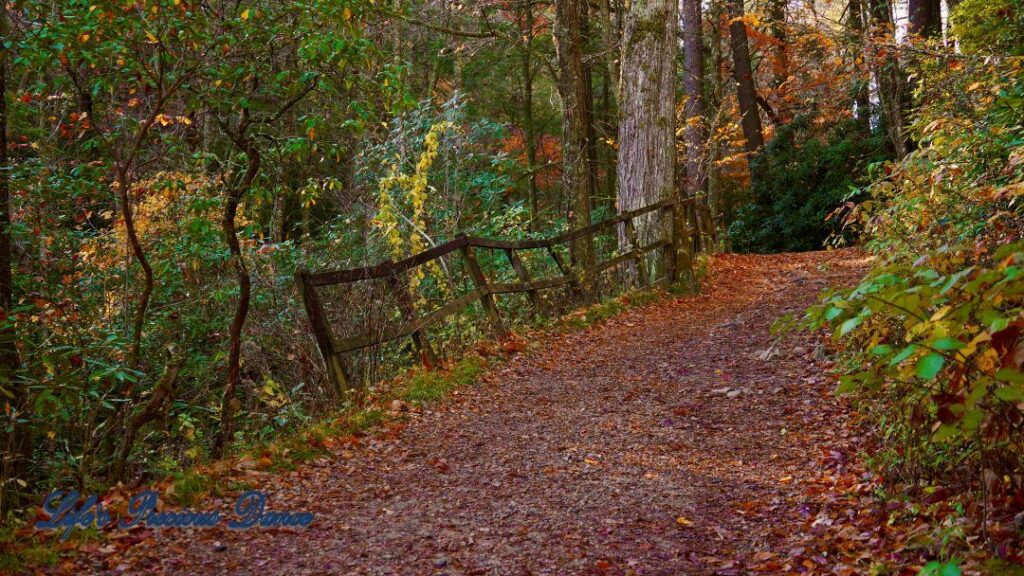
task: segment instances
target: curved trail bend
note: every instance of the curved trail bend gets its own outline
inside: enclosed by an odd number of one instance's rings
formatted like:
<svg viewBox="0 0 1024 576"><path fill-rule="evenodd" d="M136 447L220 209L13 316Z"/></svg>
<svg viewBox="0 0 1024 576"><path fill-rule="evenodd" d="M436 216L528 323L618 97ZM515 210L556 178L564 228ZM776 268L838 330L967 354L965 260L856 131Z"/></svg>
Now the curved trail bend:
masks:
<svg viewBox="0 0 1024 576"><path fill-rule="evenodd" d="M539 574L745 574L755 569L775 573L801 561L785 543L814 519L802 494L803 479L815 475L823 439L833 435L846 410L831 393L833 384L815 339L805 334L790 334L774 348L769 325L784 313L803 311L826 286L852 283L865 269L863 252L840 251L764 256L717 255L701 295L661 302L631 311L585 331L552 339L542 352L520 355L488 374L482 384L461 391L431 411L411 414L404 425L370 435L360 444L286 474L260 478L273 510L311 510L317 517L310 529L163 531L115 554L83 557L78 570L99 573L196 574L443 574L516 575Z"/></svg>

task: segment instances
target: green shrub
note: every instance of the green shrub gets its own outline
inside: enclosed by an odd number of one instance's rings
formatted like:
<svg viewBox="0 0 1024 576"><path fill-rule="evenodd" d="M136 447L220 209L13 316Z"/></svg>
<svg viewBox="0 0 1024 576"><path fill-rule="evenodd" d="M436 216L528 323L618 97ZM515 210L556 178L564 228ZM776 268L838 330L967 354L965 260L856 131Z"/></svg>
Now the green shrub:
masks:
<svg viewBox="0 0 1024 576"><path fill-rule="evenodd" d="M736 251L763 253L820 249L829 236L840 231L836 222L827 219L830 213L843 204L857 184L858 175L864 173L868 165L886 158L885 137L880 134L865 135L849 122L836 126L823 138L812 134L811 118L802 117L779 129L777 134L751 162L752 184L750 201L738 210L737 217L728 230Z"/></svg>
<svg viewBox="0 0 1024 576"><path fill-rule="evenodd" d="M840 391L851 394L880 432L882 442L874 460L889 474L907 479L961 477L985 469L1010 476L1024 469L1024 272L1024 212L1019 201L1024 185L1024 79L1020 59L992 57L983 59L921 58L915 65L920 79L913 135L920 147L900 162L885 165L867 191L868 195L850 214L867 233L867 247L877 255L874 269L857 287L832 294L808 315L811 328L830 326L844 353ZM958 107L949 107L945 95L954 95Z"/></svg>
<svg viewBox="0 0 1024 576"><path fill-rule="evenodd" d="M966 53L975 53L981 51L995 51L1019 56L1024 55L1024 3L1020 0L965 0L956 6L950 17L953 33L957 38L961 49Z"/></svg>

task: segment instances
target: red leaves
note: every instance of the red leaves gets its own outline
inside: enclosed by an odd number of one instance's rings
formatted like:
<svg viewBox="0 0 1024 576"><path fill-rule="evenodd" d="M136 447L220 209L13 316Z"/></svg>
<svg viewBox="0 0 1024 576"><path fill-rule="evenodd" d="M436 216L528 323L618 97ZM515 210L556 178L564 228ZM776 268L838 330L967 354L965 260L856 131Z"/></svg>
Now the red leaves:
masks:
<svg viewBox="0 0 1024 576"><path fill-rule="evenodd" d="M1024 360L1024 347L1021 346L1021 341L1022 329L1024 329L1024 322L1017 320L1012 323L1002 330L992 335L992 346L999 355L1000 362L1003 367L1011 367L1016 368L1021 366L1022 360Z"/></svg>
<svg viewBox="0 0 1024 576"><path fill-rule="evenodd" d="M502 341L502 351L507 355L514 355L523 352L527 349L526 345L523 340L513 335Z"/></svg>

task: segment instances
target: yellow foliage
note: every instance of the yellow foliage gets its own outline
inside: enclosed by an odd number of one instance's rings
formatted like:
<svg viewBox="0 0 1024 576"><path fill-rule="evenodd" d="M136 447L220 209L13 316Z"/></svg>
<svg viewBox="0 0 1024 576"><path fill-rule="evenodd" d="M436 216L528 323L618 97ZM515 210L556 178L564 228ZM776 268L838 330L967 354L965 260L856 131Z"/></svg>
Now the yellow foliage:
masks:
<svg viewBox="0 0 1024 576"><path fill-rule="evenodd" d="M423 151L412 174L402 174L397 172L397 166L392 166L387 177L383 178L379 184L378 213L374 221L375 226L380 229L395 260L405 257L407 247L409 255L419 253L427 248L424 234L427 228L427 210L428 174L438 153L440 135L455 126L449 122L440 122L431 127L424 139ZM403 239L399 224L399 209L391 192L395 188L403 190L411 205L412 213L409 219L412 227L407 241ZM417 269L410 280L410 290L414 292L426 274L421 270ZM436 277L441 278L443 274L435 260L426 265ZM440 281L438 286L445 286Z"/></svg>
<svg viewBox="0 0 1024 576"><path fill-rule="evenodd" d="M143 246L147 251L162 238L174 237L182 215L180 210L182 198L200 193L209 184L206 178L180 172L161 172L132 186L130 197L137 199L132 211L136 232ZM123 265L130 251L127 233L122 213L108 211L100 214L106 218L115 218L113 224L106 233L84 241L79 248L79 256L82 262L101 269L112 268ZM120 307L119 300L121 293L115 289L108 293L106 314L117 314ZM208 216L213 219L213 213Z"/></svg>

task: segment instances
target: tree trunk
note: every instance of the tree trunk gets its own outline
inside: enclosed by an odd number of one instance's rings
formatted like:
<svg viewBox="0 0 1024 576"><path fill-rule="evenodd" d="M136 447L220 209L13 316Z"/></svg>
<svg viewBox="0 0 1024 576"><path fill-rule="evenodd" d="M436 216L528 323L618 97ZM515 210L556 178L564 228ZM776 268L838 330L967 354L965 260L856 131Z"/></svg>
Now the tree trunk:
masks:
<svg viewBox="0 0 1024 576"><path fill-rule="evenodd" d="M908 34L920 36L924 38L936 38L942 35L942 20L940 0L908 0Z"/></svg>
<svg viewBox="0 0 1024 576"><path fill-rule="evenodd" d="M141 356L141 343L146 315L154 285L154 273L143 248L135 226L130 190L131 184L130 167L126 165L119 168L116 183L120 196L122 212L128 241L133 254L143 270L143 287L136 308L134 316L132 341L129 353L129 365L136 366Z"/></svg>
<svg viewBox="0 0 1024 576"><path fill-rule="evenodd" d="M866 78L859 78L854 79L855 83L853 87L854 95L853 101L855 110L857 126L864 133L870 132L870 123L871 111L870 106L869 83ZM858 46L862 46L867 40L864 34L865 28L863 0L850 0L848 6L847 27L851 35L858 39Z"/></svg>
<svg viewBox="0 0 1024 576"><path fill-rule="evenodd" d="M272 206L268 237L268 241L275 243L279 243L286 240L285 233L287 226L285 220L285 196L280 189L277 189L274 196Z"/></svg>
<svg viewBox="0 0 1024 576"><path fill-rule="evenodd" d="M722 45L722 27L723 13L722 0L710 0L708 14L711 24L709 28L709 52L708 56L709 70L707 77L709 87L706 118L705 123L710 133L718 129L723 117L722 110L726 81L723 74L724 53ZM721 222L729 222L728 205L724 196L724 185L720 167L716 162L721 159L722 146L720 137L708 138L708 169L707 180L708 202L716 218ZM724 237L727 250L728 240L727 235Z"/></svg>
<svg viewBox="0 0 1024 576"><path fill-rule="evenodd" d="M7 393L7 401L12 409L4 415L5 423L0 428L0 438L3 448L0 493L0 514L4 514L19 504L18 484L15 479L25 481L27 466L31 452L31 446L28 426L15 421L28 418L28 390L16 377L21 364L11 309L13 304L13 262L10 231L10 173L12 166L9 155L7 132L8 124L6 87L8 72L7 50L0 46L0 388ZM0 15L0 37L8 38L7 12L5 8Z"/></svg>
<svg viewBox="0 0 1024 576"><path fill-rule="evenodd" d="M897 158L901 158L908 153L908 142L904 130L904 122L907 105L906 88L905 90L906 79L897 57L891 47L881 46L878 53L872 58L883 122ZM889 0L868 0L874 36L883 36L893 30L892 12Z"/></svg>
<svg viewBox="0 0 1024 576"><path fill-rule="evenodd" d="M226 191L224 209L222 216L222 230L230 252L232 264L239 287L239 297L233 319L229 329L229 351L226 380L222 398L220 429L213 448L213 455L218 458L222 457L234 434L235 414L241 405L236 396L237 385L240 377L240 368L241 338L249 307L251 292L251 284L247 267L240 248L235 221L238 207L244 194L249 190L260 168L261 160L258 148L245 133L245 127L241 126L236 141L244 149L247 159L246 171L239 181Z"/></svg>
<svg viewBox="0 0 1024 576"><path fill-rule="evenodd" d="M127 462L137 433L142 426L151 421L165 418L175 396L177 376L185 359L182 349L172 344L169 348L169 361L162 376L153 387L152 395L140 411L129 418L124 430L112 469L111 479L118 481L123 481L127 468Z"/></svg>
<svg viewBox="0 0 1024 576"><path fill-rule="evenodd" d="M780 123L788 123L791 119L790 107L787 99L785 82L787 81L790 72L789 43L787 36L786 21L787 17L786 10L787 0L770 0L768 10L768 15L770 19L770 31L776 42L773 48L775 63L773 73L774 82L773 86L777 99L776 112Z"/></svg>
<svg viewBox="0 0 1024 576"><path fill-rule="evenodd" d="M747 151L751 156L764 146L761 121L758 108L756 87L753 79L748 42L745 25L741 19L744 14L743 0L727 0L727 8L729 12L730 24L730 44L734 68L734 74L737 86L737 97L741 115L741 124L745 139Z"/></svg>
<svg viewBox="0 0 1024 576"><path fill-rule="evenodd" d="M621 6L616 5L616 9L613 13L611 0L600 0L599 6L602 30L602 48L605 55L603 69L605 77L602 83L601 106L597 118L600 128L600 138L607 141L618 137L618 104L620 100L620 82L621 78L620 63L621 52L620 47L621 36L618 21L621 14ZM616 166L617 152L613 146L602 146L600 160L603 173L602 194L614 210L616 201L617 179Z"/></svg>
<svg viewBox="0 0 1024 576"><path fill-rule="evenodd" d="M622 70L621 91L619 137L619 153L617 167L619 210L623 212L642 207L673 196L675 192L675 78L676 32L678 24L676 0L642 0L632 3L628 14L623 37ZM641 218L637 223L638 240L642 244L650 243L661 235L655 216Z"/></svg>
<svg viewBox="0 0 1024 576"><path fill-rule="evenodd" d="M531 230L539 230L540 225L539 206L539 196L536 175L537 166L536 151L536 140L533 109L534 90L533 83L532 48L534 19L531 1L527 1L521 17L524 22L521 31L525 45L525 49L521 51L521 72L523 77L522 92L523 119L522 124L525 151L527 160L528 180L528 200L531 218L530 226Z"/></svg>
<svg viewBox="0 0 1024 576"><path fill-rule="evenodd" d="M583 58L585 9L581 0L558 0L556 4L554 33L559 69L558 88L563 107L562 181L565 192L571 197L569 219L571 229L579 229L589 226L593 192L593 183L589 136L592 130L590 99L589 74ZM592 237L587 236L573 241L570 246L573 266L585 269L592 267L595 260ZM590 284L585 278L585 286Z"/></svg>
<svg viewBox="0 0 1024 576"><path fill-rule="evenodd" d="M706 142L708 131L705 123L706 109L703 88L704 75L701 6L700 0L681 0L682 19L682 31L684 46L684 59L683 82L686 95L684 137L685 142L686 166L685 196L697 199L695 205L695 212L698 222L698 228L711 238L711 249L716 242L716 224L705 193L707 185L707 168L708 164ZM677 270L687 270L681 267L685 262L677 262Z"/></svg>
<svg viewBox="0 0 1024 576"><path fill-rule="evenodd" d="M686 98L685 112L686 172L686 194L693 198L703 193L707 180L705 143L707 132L705 121L706 109L703 90L704 68L703 63L702 24L700 0L682 0L682 19L684 50L684 58L683 81Z"/></svg>
<svg viewBox="0 0 1024 576"><path fill-rule="evenodd" d="M612 17L611 8L611 0L601 0L600 9L602 24L604 50L606 67L609 75L610 87L616 103L620 101L619 84L621 76L619 67L621 51L619 47L619 36L617 27Z"/></svg>

